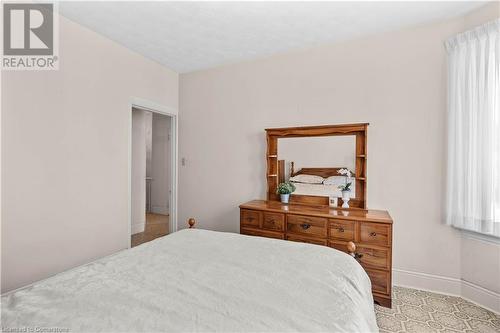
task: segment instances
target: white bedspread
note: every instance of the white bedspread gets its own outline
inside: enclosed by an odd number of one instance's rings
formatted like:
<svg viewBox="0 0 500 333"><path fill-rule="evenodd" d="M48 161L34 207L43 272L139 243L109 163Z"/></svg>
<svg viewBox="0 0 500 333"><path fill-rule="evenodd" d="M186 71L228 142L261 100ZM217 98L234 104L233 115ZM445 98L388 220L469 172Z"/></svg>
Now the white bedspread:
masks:
<svg viewBox="0 0 500 333"><path fill-rule="evenodd" d="M368 276L354 259L340 251L320 246L227 233L191 229L180 231L132 249L123 251L90 264L74 269L2 297L2 328L29 327L69 328L71 332L257 332L376 332L377 328Z"/></svg>

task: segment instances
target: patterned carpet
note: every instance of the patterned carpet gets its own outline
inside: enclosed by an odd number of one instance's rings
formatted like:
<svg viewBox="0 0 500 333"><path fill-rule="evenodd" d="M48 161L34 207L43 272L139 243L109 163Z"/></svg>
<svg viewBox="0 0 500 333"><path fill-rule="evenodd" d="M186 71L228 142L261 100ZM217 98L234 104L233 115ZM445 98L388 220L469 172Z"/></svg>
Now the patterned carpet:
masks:
<svg viewBox="0 0 500 333"><path fill-rule="evenodd" d="M483 333L489 332L500 333L500 316L476 305L459 297L450 296L413 289L398 287L393 287L393 296L392 309L376 306L376 310L377 320L381 333L406 332L413 332L424 333L431 332L435 333L440 332L445 332L454 333L458 332Z"/></svg>

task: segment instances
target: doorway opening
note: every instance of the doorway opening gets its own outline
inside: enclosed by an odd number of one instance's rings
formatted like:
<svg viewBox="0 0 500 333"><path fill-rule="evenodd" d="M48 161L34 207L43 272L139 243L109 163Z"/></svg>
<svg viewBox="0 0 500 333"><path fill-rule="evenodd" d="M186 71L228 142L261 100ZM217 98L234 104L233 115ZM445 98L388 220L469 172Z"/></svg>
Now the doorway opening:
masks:
<svg viewBox="0 0 500 333"><path fill-rule="evenodd" d="M130 243L133 247L166 235L174 231L172 220L173 214L174 171L172 166L175 165L175 146L173 138L175 121L173 116L133 106L132 111L131 180L131 235Z"/></svg>

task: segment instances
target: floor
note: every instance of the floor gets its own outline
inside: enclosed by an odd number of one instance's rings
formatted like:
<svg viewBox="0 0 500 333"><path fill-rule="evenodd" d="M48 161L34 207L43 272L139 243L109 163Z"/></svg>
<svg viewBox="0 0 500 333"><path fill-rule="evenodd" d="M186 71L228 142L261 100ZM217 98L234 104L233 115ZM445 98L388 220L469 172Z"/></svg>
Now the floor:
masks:
<svg viewBox="0 0 500 333"><path fill-rule="evenodd" d="M160 214L146 213L146 223L144 232L138 233L131 236L131 246L133 247L152 240L156 238L164 236L169 233L169 216Z"/></svg>
<svg viewBox="0 0 500 333"><path fill-rule="evenodd" d="M468 332L473 333L500 332L500 316L463 299L459 297L450 296L413 289L398 287L394 287L392 309L376 306L377 321L380 329L380 333L397 332L416 332L420 333L435 332Z"/></svg>

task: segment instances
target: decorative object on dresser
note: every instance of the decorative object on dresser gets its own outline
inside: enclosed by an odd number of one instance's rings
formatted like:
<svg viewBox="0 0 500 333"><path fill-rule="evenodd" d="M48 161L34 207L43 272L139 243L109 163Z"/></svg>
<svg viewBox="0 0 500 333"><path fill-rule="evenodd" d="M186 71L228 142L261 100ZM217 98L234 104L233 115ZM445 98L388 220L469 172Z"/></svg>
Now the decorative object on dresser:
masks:
<svg viewBox="0 0 500 333"><path fill-rule="evenodd" d="M347 169L339 169L338 173L346 176L346 178L345 183L339 186L340 191L341 189L342 195L343 204L342 207L345 208L349 208L349 204L351 189L352 182L351 181L351 172Z"/></svg>
<svg viewBox="0 0 500 333"><path fill-rule="evenodd" d="M284 182L279 184L277 189L276 191L278 195L279 193L282 204L283 203L288 203L289 201L290 194L294 192L296 188L294 184L290 182Z"/></svg>
<svg viewBox="0 0 500 333"><path fill-rule="evenodd" d="M338 205L338 198L333 196L329 196L329 206L333 208L337 207Z"/></svg>
<svg viewBox="0 0 500 333"><path fill-rule="evenodd" d="M240 205L240 234L267 237L327 246L349 253L348 246L367 273L371 280L374 300L381 305L391 308L392 235L392 220L387 211L354 209L347 210L335 209L325 206L318 206L295 204L284 205L277 201L255 200Z"/></svg>

